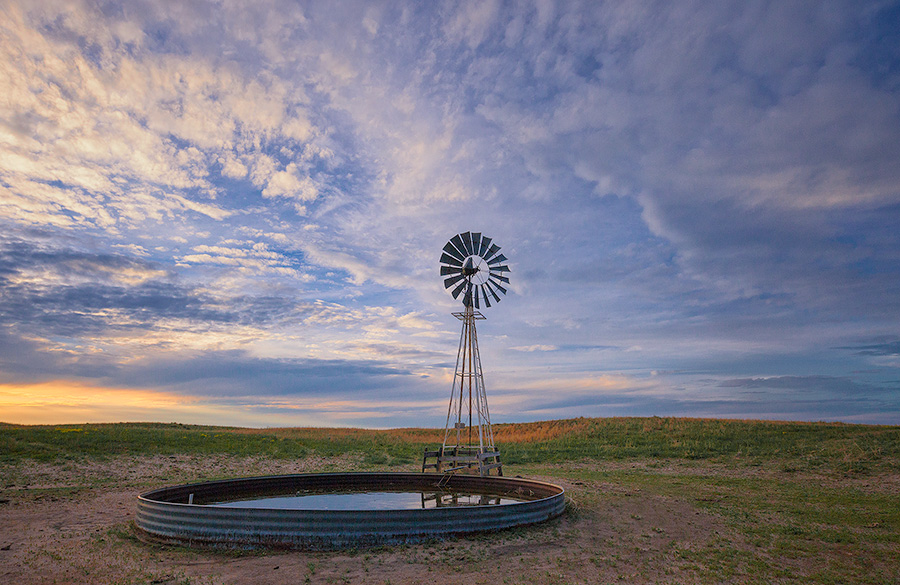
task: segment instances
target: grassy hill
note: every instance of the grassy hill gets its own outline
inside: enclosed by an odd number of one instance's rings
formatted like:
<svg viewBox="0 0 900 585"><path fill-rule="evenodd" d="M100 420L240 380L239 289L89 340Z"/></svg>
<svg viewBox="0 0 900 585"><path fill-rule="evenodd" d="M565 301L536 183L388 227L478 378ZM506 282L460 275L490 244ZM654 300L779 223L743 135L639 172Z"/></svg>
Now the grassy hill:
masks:
<svg viewBox="0 0 900 585"><path fill-rule="evenodd" d="M826 469L856 473L897 468L900 461L900 427L840 424L668 418L588 418L494 425L494 434L506 464L534 464L586 460L660 459L709 460L724 463L777 463L786 469ZM442 431L435 429L407 429L373 430L346 428L288 428L254 429L154 423L117 423L113 424L58 425L40 426L0 425L0 461L11 463L27 458L40 461L120 455L203 454L258 455L275 458L298 458L312 454L327 456L358 452L374 463L408 464L418 461L424 448L441 443Z"/></svg>

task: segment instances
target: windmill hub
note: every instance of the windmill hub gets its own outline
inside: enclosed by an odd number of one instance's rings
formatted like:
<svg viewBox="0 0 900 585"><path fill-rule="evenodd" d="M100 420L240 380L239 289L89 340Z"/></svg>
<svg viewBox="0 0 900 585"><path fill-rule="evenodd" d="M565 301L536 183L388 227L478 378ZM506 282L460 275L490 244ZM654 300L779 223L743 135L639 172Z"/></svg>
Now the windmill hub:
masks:
<svg viewBox="0 0 900 585"><path fill-rule="evenodd" d="M452 298L461 299L466 311L452 313L463 322L443 444L438 451L425 451L422 470L433 469L441 474L459 471L476 471L485 477L493 470L502 475L499 451L494 444L475 325L475 321L486 319L480 311L482 304L489 308L508 291L503 285L510 283L506 274L511 270L503 263L507 260L493 240L476 232L464 232L451 238L444 247L440 262L440 273L444 278L445 289L451 290Z"/></svg>
<svg viewBox="0 0 900 585"><path fill-rule="evenodd" d="M462 274L467 277L472 277L472 281L473 285L478 286L482 285L488 280L489 274L488 264L481 258L477 256L469 256L463 265Z"/></svg>

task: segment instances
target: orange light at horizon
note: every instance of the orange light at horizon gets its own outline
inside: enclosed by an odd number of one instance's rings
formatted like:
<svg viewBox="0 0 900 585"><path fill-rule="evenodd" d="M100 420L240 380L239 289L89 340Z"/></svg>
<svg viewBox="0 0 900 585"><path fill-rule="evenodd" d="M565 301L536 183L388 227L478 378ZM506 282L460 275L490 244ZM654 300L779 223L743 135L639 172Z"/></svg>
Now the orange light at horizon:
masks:
<svg viewBox="0 0 900 585"><path fill-rule="evenodd" d="M197 409L199 405L192 398L165 392L145 390L97 387L70 381L58 380L34 384L0 384L0 420L11 423L24 424L58 424L88 422L118 422L124 420L146 420L147 416L159 415L165 413L177 414Z"/></svg>
<svg viewBox="0 0 900 585"><path fill-rule="evenodd" d="M319 412L316 405L299 406L283 400L262 396L254 397L256 401L236 404L223 404L215 398L184 395L162 390L107 388L65 380L58 380L34 384L0 384L0 422L25 425L136 422L178 422L194 424L225 425L256 427L287 426L347 426L342 418L354 418L355 413L349 408L340 412ZM371 413L365 412L366 416L375 416Z"/></svg>

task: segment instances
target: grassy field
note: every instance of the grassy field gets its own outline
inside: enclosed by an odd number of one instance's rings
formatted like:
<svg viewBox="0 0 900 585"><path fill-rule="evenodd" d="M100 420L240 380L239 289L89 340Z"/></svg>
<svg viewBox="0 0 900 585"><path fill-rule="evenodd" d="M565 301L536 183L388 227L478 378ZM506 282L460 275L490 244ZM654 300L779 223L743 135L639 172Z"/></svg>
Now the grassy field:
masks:
<svg viewBox="0 0 900 585"><path fill-rule="evenodd" d="M630 458L704 460L741 465L778 462L783 469L823 469L853 473L896 469L900 448L900 428L829 423L807 423L661 418L574 419L531 423L494 425L494 435L507 464L533 464L577 461L582 459L621 460ZM309 428L251 429L153 423L123 423L43 426L0 425L0 461L11 463L26 459L45 461L86 457L106 457L115 455L202 454L259 455L276 458L297 458L312 453L328 456L355 452L383 463L408 463L419 460L424 447L441 442L440 429L403 429L381 430Z"/></svg>
<svg viewBox="0 0 900 585"><path fill-rule="evenodd" d="M494 426L507 474L539 477L563 483L570 497L569 514L546 526L439 545L404 547L368 553L383 569L363 572L355 557L316 555L280 557L284 567L295 561L298 580L329 582L415 582L418 574L438 568L442 581L500 583L638 582L645 583L900 583L900 427L833 424L645 418L579 419ZM420 466L422 449L440 442L440 431L429 429L255 429L131 423L47 426L0 425L1 506L34 506L48 498L86 500L106 489L138 491L172 482L195 481L258 473L343 469L414 470ZM195 568L217 553L170 550L160 555L182 559L178 582L237 582L229 572ZM128 519L112 520L104 531L104 546L138 556L149 546L129 538ZM111 573L122 583L164 583L158 573L145 567ZM516 565L508 550L534 556L538 561ZM263 562L258 555L243 561L249 567ZM491 551L505 551L500 566ZM311 573L308 563L329 566ZM156 465L154 473L132 469ZM453 555L468 559L462 568ZM0 581L5 558L0 555Z"/></svg>

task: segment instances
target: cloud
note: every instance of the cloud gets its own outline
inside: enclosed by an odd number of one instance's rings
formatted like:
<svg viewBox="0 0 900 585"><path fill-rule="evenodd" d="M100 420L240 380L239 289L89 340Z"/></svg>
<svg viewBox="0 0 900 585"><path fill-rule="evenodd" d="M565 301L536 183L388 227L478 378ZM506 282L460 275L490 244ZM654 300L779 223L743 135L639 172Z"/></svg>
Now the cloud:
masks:
<svg viewBox="0 0 900 585"><path fill-rule="evenodd" d="M291 163L282 171L275 172L268 180L266 186L262 191L262 196L268 198L283 197L292 198L302 202L314 201L319 195L319 189L308 176L299 176L296 164ZM305 205L297 205L298 212L302 214L306 211Z"/></svg>
<svg viewBox="0 0 900 585"><path fill-rule="evenodd" d="M260 311L245 312L251 304L264 302L247 299L227 308L216 298L181 282L171 270L141 257L107 253L95 253L57 245L7 237L0 244L0 293L4 301L0 310L0 322L28 338L52 338L58 336L75 339L111 335L111 341L125 332L139 337L180 321L182 328L198 327L206 330L212 324L236 326L249 320L248 315L258 320L264 313ZM292 301L285 299L283 305L293 306Z"/></svg>
<svg viewBox="0 0 900 585"><path fill-rule="evenodd" d="M155 28L152 19L141 23L106 18L87 5L75 3L68 6L11 7L2 59L8 81L5 150L0 169L8 195L23 218L38 223L58 221L73 213L88 223L100 226L136 223L178 210L190 210L220 220L233 213L208 201L221 193L212 165L222 160L221 176L238 180L246 175L248 152L266 143L309 165L309 152L328 152L328 147L304 148L317 132L303 112L304 93L289 80L248 76L235 64L207 57L152 52L147 34L136 27ZM315 199L317 189L296 163L276 164L263 178L266 195ZM150 17L146 4L134 13ZM38 185L45 185L46 196L39 197ZM92 47L93 54L81 51L82 46Z"/></svg>
<svg viewBox="0 0 900 585"><path fill-rule="evenodd" d="M178 258L178 262L182 264L206 264L230 266L261 272L267 272L290 276L298 276L295 266L295 262L283 254L270 250L267 244L262 242L242 241L236 241L232 246L216 246L200 245L192 247L193 254L186 254Z"/></svg>
<svg viewBox="0 0 900 585"><path fill-rule="evenodd" d="M764 389L787 389L799 392L812 392L819 395L830 394L835 394L839 396L847 396L855 394L864 394L874 390L871 386L863 385L846 378L841 378L826 376L774 376L776 377L734 379L722 381L720 387L729 388Z"/></svg>
<svg viewBox="0 0 900 585"><path fill-rule="evenodd" d="M311 394L319 396L361 396L379 390L391 389L407 384L403 379L411 376L411 372L381 363L343 360L279 360L255 358L239 351L209 352L194 356L147 359L119 367L113 375L106 377L103 381L112 386L170 388L174 391L197 396L273 396L299 394Z"/></svg>
<svg viewBox="0 0 900 585"><path fill-rule="evenodd" d="M900 356L900 341L894 340L886 340L882 342L852 346L841 347L837 349L846 349L855 351L856 355L871 356Z"/></svg>
<svg viewBox="0 0 900 585"><path fill-rule="evenodd" d="M263 362L284 373L308 360L369 361L413 375L445 376L459 332L450 312L460 307L441 287L436 262L448 237L470 229L491 235L511 260L510 293L481 326L484 356L502 370L567 394L541 412L645 412L630 392L658 390L653 407L766 414L750 399L728 410L746 392L826 392L881 400L896 359L899 191L898 55L892 40L898 11L889 5L863 8L854 2L692 5L463 2L451 5L347 2L335 7L270 0L256 6L135 1L126 8L82 2L12 2L0 26L0 69L7 84L0 110L0 299L8 346L28 349L8 363L18 377L38 376L40 358L56 376L155 359L177 369L168 352L230 356L254 373ZM575 382L627 371L631 386L601 401ZM645 388L650 371L704 372L708 379L664 375ZM855 405L861 417L874 403L861 399ZM815 412L809 404L787 400L803 413Z"/></svg>
<svg viewBox="0 0 900 585"><path fill-rule="evenodd" d="M544 352L555 351L559 349L557 346L551 345L543 345L539 344L537 345L523 346L509 347L508 349L515 351L524 352Z"/></svg>

